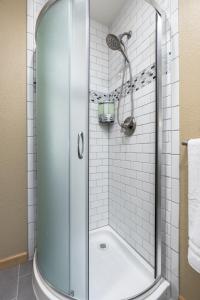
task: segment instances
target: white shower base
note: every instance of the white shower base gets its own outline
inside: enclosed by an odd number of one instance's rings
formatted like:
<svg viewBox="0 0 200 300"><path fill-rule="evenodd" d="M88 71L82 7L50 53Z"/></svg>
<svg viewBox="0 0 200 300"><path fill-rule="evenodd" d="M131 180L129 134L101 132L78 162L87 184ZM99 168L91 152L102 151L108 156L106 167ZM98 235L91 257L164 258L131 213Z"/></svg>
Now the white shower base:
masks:
<svg viewBox="0 0 200 300"><path fill-rule="evenodd" d="M109 226L106 226L90 232L90 300L119 300L129 298L135 296L150 287L154 280L153 268L142 258ZM100 244L105 244L107 248L100 248Z"/></svg>
<svg viewBox="0 0 200 300"><path fill-rule="evenodd" d="M106 226L90 232L90 265L89 269L90 273L90 300L123 300L135 296L150 287L154 280L152 267L143 259L109 226ZM37 300L67 300L69 298L59 294L50 287L43 279L37 267L36 259L34 256L33 271L33 287ZM166 280L162 279L146 294L137 299L144 300L169 300L169 284ZM100 248L100 244L105 244L107 248Z"/></svg>

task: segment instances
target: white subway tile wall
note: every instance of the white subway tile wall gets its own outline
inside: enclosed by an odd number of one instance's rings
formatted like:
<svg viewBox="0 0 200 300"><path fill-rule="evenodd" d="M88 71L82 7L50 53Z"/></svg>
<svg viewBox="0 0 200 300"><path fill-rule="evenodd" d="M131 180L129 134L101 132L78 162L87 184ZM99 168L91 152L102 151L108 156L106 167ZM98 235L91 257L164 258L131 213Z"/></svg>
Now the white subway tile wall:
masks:
<svg viewBox="0 0 200 300"><path fill-rule="evenodd" d="M155 62L155 10L148 4L143 0L141 1L133 0L126 1L124 6L115 20L110 26L109 31L117 35L124 32L132 31L132 36L128 43L128 56L131 62L133 72L133 76L137 74L150 65ZM114 52L111 50L109 50L109 90L110 92L121 84L121 79L120 72L122 68L123 62L123 58L120 52Z"/></svg>
<svg viewBox="0 0 200 300"><path fill-rule="evenodd" d="M137 251L152 265L154 265L155 234L155 137L156 133L155 96L155 79L151 84L147 85L134 93L134 114L137 125L135 133L130 137L125 137L121 131L117 121L109 129L109 224ZM127 51L132 67L134 76L155 62L155 48L156 18L155 10L148 4L144 1L128 0L108 30L117 35L126 31L132 31L132 36L127 45ZM115 89L121 84L120 75L120 71L123 65L123 58L120 52L115 52L109 49L109 88L110 92ZM131 114L130 107L130 94L122 102L120 109L120 119L123 120Z"/></svg>
<svg viewBox="0 0 200 300"><path fill-rule="evenodd" d="M100 125L98 121L98 104L91 102L89 104L89 196L89 224L90 230L95 229L108 224L108 125ZM106 36L108 33L108 27L93 20L91 20L90 27L90 90L93 90L107 94L108 92L108 48L106 45Z"/></svg>
<svg viewBox="0 0 200 300"><path fill-rule="evenodd" d="M90 89L104 93L108 93L108 48L106 44L106 37L108 33L108 27L94 20L91 20L90 23Z"/></svg>

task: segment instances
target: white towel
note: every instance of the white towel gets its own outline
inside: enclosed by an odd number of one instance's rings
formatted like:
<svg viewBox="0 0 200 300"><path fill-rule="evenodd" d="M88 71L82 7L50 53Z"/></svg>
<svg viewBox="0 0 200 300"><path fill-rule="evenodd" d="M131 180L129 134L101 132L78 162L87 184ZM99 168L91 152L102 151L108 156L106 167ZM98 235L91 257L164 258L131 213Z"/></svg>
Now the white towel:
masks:
<svg viewBox="0 0 200 300"><path fill-rule="evenodd" d="M200 139L193 139L188 142L188 193L189 215L189 238L188 259L189 263L193 269L200 273Z"/></svg>

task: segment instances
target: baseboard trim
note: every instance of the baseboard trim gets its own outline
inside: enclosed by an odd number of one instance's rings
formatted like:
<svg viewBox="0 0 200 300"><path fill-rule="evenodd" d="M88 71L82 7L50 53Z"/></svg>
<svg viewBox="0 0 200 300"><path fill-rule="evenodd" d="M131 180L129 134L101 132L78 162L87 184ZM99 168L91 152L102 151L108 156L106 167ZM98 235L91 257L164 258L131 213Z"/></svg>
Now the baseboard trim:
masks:
<svg viewBox="0 0 200 300"><path fill-rule="evenodd" d="M186 300L183 296L179 296L179 300Z"/></svg>
<svg viewBox="0 0 200 300"><path fill-rule="evenodd" d="M27 252L22 252L24 253L20 253L16 255L5 258L0 260L0 269L4 269L10 267L12 267L21 263L25 263L26 262L28 257Z"/></svg>

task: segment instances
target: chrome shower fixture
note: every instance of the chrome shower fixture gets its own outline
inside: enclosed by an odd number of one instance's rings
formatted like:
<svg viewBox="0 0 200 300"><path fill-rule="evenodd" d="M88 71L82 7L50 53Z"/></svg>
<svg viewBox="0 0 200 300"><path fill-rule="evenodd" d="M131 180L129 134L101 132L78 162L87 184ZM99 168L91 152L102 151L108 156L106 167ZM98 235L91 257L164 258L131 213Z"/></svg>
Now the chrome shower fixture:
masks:
<svg viewBox="0 0 200 300"><path fill-rule="evenodd" d="M127 64L128 66L130 79L130 83L131 87L133 85L132 68L127 53L127 49L125 43L126 42L132 37L132 31L128 31L130 32L125 32L117 36L113 34L108 34L106 38L106 42L109 48L114 51L120 51L124 57L124 62L123 71L122 82L120 92L119 101L117 111L117 119L118 123L125 135L129 136L133 134L136 128L136 122L134 116L134 108L133 93L133 89L131 89L130 98L131 96L131 116L127 117L123 122L120 122L119 115L120 104L122 99L123 93L123 88L125 83L125 79L127 74ZM126 41L124 41L125 36L126 37Z"/></svg>
<svg viewBox="0 0 200 300"><path fill-rule="evenodd" d="M128 40L129 39L132 37L132 31L128 31L130 32L125 32L119 35L119 38L122 43L124 36L126 36Z"/></svg>
<svg viewBox="0 0 200 300"><path fill-rule="evenodd" d="M123 40L124 36L127 36L127 39L130 39L132 35L132 32L130 31L128 32L124 32L124 33L117 36L113 34L108 34L106 38L106 42L108 46L111 50L118 51L120 51L128 63L129 61L126 53L125 44L124 46Z"/></svg>

